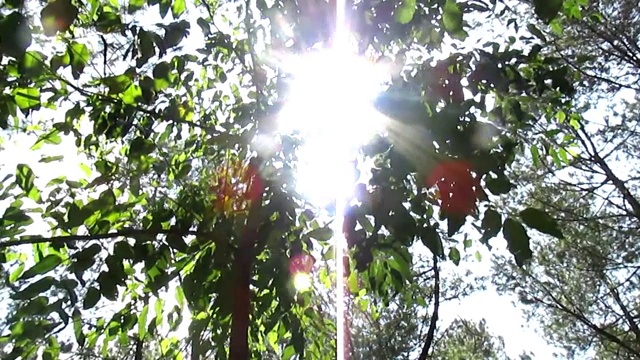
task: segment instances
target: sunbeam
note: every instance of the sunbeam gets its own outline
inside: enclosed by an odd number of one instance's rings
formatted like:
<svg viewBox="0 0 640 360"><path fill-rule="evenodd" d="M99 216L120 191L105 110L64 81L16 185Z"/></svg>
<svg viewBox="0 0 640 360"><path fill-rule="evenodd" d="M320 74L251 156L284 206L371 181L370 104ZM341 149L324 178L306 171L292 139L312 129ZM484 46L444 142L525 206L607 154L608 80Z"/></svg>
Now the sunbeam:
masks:
<svg viewBox="0 0 640 360"><path fill-rule="evenodd" d="M314 204L321 206L335 202L334 237L336 276L337 359L341 360L347 357L345 344L344 265L342 260L345 254L345 240L342 228L345 204L354 189L353 162L359 146L383 129L387 118L373 108L373 101L381 91L390 73L387 69L353 53L349 47L349 33L344 11L346 5L345 0L338 0L336 7L336 29L331 48L311 52L303 56L287 60L286 67L293 76L290 94L279 116L279 130L283 133L298 132L305 142L298 154L297 189ZM301 287L306 287L307 278L296 279Z"/></svg>

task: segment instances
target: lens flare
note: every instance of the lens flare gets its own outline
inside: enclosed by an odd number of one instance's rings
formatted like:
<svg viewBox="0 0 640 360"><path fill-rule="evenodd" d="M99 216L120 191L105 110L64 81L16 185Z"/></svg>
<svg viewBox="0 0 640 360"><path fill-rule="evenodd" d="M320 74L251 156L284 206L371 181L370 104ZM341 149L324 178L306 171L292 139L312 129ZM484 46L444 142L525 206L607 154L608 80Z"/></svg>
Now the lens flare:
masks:
<svg viewBox="0 0 640 360"><path fill-rule="evenodd" d="M311 288L312 284L312 279L310 275L310 274L300 272L293 275L293 285L297 292L303 292L307 291Z"/></svg>

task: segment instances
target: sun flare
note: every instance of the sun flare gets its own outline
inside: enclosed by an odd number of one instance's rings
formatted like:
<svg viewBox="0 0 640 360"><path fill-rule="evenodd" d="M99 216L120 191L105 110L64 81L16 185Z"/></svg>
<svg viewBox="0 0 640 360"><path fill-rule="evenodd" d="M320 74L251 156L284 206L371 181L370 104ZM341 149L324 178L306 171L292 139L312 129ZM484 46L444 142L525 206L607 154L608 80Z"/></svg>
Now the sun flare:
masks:
<svg viewBox="0 0 640 360"><path fill-rule="evenodd" d="M373 108L375 97L382 91L389 71L363 58L351 54L339 46L331 50L316 52L297 58L290 62L290 68L294 79L287 99L279 117L280 131L284 133L299 133L305 143L298 152L297 177L296 189L312 203L318 206L325 206L335 201L334 234L335 259L342 259L345 252L344 248L346 241L342 232L342 207L354 188L354 183L357 179L353 161L357 153L357 148L376 133L382 131L387 119ZM345 359L345 328L344 281L343 261L337 260L336 265L336 300L337 360ZM296 288L304 289L310 283L310 278L297 276L293 278Z"/></svg>
<svg viewBox="0 0 640 360"><path fill-rule="evenodd" d="M299 158L297 182L299 191L313 203L320 205L328 203L347 191L344 187L351 184L344 180L352 175L342 164L351 161L357 147L383 129L385 117L373 108L373 100L383 89L388 73L384 67L377 65L365 58L337 50L325 50L316 52L292 59L288 65L293 77L289 95L279 117L280 131L284 133L297 132L305 140L305 144L298 153Z"/></svg>

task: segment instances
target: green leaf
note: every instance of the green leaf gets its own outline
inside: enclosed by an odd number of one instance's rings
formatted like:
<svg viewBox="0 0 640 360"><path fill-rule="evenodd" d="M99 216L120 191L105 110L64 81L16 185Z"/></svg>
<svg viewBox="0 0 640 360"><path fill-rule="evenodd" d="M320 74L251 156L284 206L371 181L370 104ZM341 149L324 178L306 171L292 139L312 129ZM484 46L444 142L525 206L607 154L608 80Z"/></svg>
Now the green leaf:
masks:
<svg viewBox="0 0 640 360"><path fill-rule="evenodd" d="M413 18L415 14L416 8L417 7L416 0L402 0L401 4L395 11L394 15L395 21L401 24L408 24Z"/></svg>
<svg viewBox="0 0 640 360"><path fill-rule="evenodd" d="M186 5L185 0L173 0L172 6L171 7L172 15L174 18L178 18L186 9Z"/></svg>
<svg viewBox="0 0 640 360"><path fill-rule="evenodd" d="M444 254L442 241L440 236L435 228L428 226L430 227L424 227L421 231L420 238L424 245L429 248L432 253L437 256L443 256Z"/></svg>
<svg viewBox="0 0 640 360"><path fill-rule="evenodd" d="M125 240L123 240L115 243L113 253L116 257L123 259L133 259L135 256L134 250L132 246Z"/></svg>
<svg viewBox="0 0 640 360"><path fill-rule="evenodd" d="M46 276L41 279L30 285L24 289L12 295L12 299L19 300L26 300L31 299L49 290L57 282L54 278L50 276Z"/></svg>
<svg viewBox="0 0 640 360"><path fill-rule="evenodd" d="M104 11L104 8L102 8L95 23L96 30L103 33L111 33L120 31L122 28L122 20L118 14L114 12L110 11Z"/></svg>
<svg viewBox="0 0 640 360"><path fill-rule="evenodd" d="M407 250L404 247L402 250L398 249L394 251L389 251L392 258L389 262L392 268L396 269L402 276L404 278L408 280L412 280L411 265L411 256Z"/></svg>
<svg viewBox="0 0 640 360"><path fill-rule="evenodd" d="M531 259L533 254L530 248L530 244L529 237L525 229L519 221L509 218L503 222L503 234L507 242L509 252L513 255L518 266L522 267L525 263L527 261Z"/></svg>
<svg viewBox="0 0 640 360"><path fill-rule="evenodd" d="M448 256L451 261L453 261L456 266L458 266L460 262L461 258L461 255L459 251L456 247L452 247L453 248L450 248L449 254Z"/></svg>
<svg viewBox="0 0 640 360"><path fill-rule="evenodd" d="M565 238L564 237L556 221L550 215L545 212L541 210L530 207L520 212L520 216L526 225L541 232L555 237L561 239Z"/></svg>
<svg viewBox="0 0 640 360"><path fill-rule="evenodd" d="M24 4L24 0L5 0L5 6L8 6L6 7L14 9L18 9L22 8L23 4Z"/></svg>
<svg viewBox="0 0 640 360"><path fill-rule="evenodd" d="M86 339L85 335L82 331L82 319L80 311L76 308L75 308L72 314L73 324L74 335L75 335L78 345L82 347L84 346Z"/></svg>
<svg viewBox="0 0 640 360"><path fill-rule="evenodd" d="M138 159L143 156L149 154L155 150L156 146L153 142L149 140L142 137L136 137L131 143L129 149L129 157L132 159Z"/></svg>
<svg viewBox="0 0 640 360"><path fill-rule="evenodd" d="M40 90L36 88L15 88L12 93L15 102L18 107L22 110L34 109L38 109L41 105L40 96Z"/></svg>
<svg viewBox="0 0 640 360"><path fill-rule="evenodd" d="M109 93L113 95L120 94L126 91L130 87L132 83L132 79L129 74L125 73L117 76L108 77L100 79L101 83L108 87Z"/></svg>
<svg viewBox="0 0 640 360"><path fill-rule="evenodd" d="M167 244L172 248L182 253L187 253L188 249L188 246L181 235L175 234L168 234L166 238Z"/></svg>
<svg viewBox="0 0 640 360"><path fill-rule="evenodd" d="M104 211L115 205L117 200L115 194L113 190L109 188L105 190L99 195L98 199L100 206L100 210Z"/></svg>
<svg viewBox="0 0 640 360"><path fill-rule="evenodd" d="M97 304L101 297L101 293L98 289L94 287L90 287L87 291L83 303L83 309L87 310L92 308Z"/></svg>
<svg viewBox="0 0 640 360"><path fill-rule="evenodd" d="M9 277L9 281L10 283L14 283L23 273L25 267L24 263L20 263L16 269L11 272Z"/></svg>
<svg viewBox="0 0 640 360"><path fill-rule="evenodd" d="M534 144L532 144L530 150L533 162L535 166L539 166L540 164L540 156L538 147Z"/></svg>
<svg viewBox="0 0 640 360"><path fill-rule="evenodd" d="M106 298L112 301L116 301L118 293L116 284L111 277L108 272L101 272L97 279L99 286L101 294Z"/></svg>
<svg viewBox="0 0 640 360"><path fill-rule="evenodd" d="M156 55L156 51L153 37L155 33L143 30L138 31L139 47L139 56L136 60L136 65L138 68L141 67L148 62L149 59Z"/></svg>
<svg viewBox="0 0 640 360"><path fill-rule="evenodd" d="M173 23L166 27L165 32L164 40L168 48L170 48L179 45L185 37L187 37L189 33L190 23L184 20L176 23Z"/></svg>
<svg viewBox="0 0 640 360"><path fill-rule="evenodd" d="M192 169L192 165L189 163L184 162L180 167L179 170L175 176L176 179L182 179L186 177L190 172Z"/></svg>
<svg viewBox="0 0 640 360"><path fill-rule="evenodd" d="M68 47L68 52L72 69L72 74L75 79L79 79L80 76L91 58L91 54L87 46L76 42L72 42Z"/></svg>
<svg viewBox="0 0 640 360"><path fill-rule="evenodd" d="M357 294L359 290L358 287L358 273L354 271L349 276L347 280L347 284L348 286L349 292L353 294Z"/></svg>
<svg viewBox="0 0 640 360"><path fill-rule="evenodd" d="M333 236L333 230L329 227L321 227L323 228L318 228L313 230L308 233L307 232L307 236L318 241L325 242L330 240Z"/></svg>
<svg viewBox="0 0 640 360"><path fill-rule="evenodd" d="M145 304L138 318L138 335L139 339L144 339L147 329L147 319L149 308L148 304Z"/></svg>
<svg viewBox="0 0 640 360"><path fill-rule="evenodd" d="M295 356L296 352L295 348L293 345L289 345L284 349L282 357L283 360L288 360Z"/></svg>
<svg viewBox="0 0 640 360"><path fill-rule="evenodd" d="M44 65L45 63L42 54L35 51L28 51L23 58L19 66L19 71L25 76L35 78L43 74L44 69Z"/></svg>
<svg viewBox="0 0 640 360"><path fill-rule="evenodd" d="M466 216L462 215L452 214L448 214L447 217L447 235L450 237L455 235L465 223L466 221Z"/></svg>
<svg viewBox="0 0 640 360"><path fill-rule="evenodd" d="M184 306L185 299L185 295L182 286L177 285L175 289L175 296L177 303L180 307Z"/></svg>
<svg viewBox="0 0 640 360"><path fill-rule="evenodd" d="M169 79L169 76L171 71L171 67L169 63L165 61L162 61L157 64L154 68L152 73L154 78L157 79Z"/></svg>
<svg viewBox="0 0 640 360"><path fill-rule="evenodd" d="M84 222L88 217L92 215L92 213L83 208L82 209L75 203L71 203L68 208L67 217L68 221L65 226L70 229L75 228L84 224Z"/></svg>
<svg viewBox="0 0 640 360"><path fill-rule="evenodd" d="M125 104L132 105L143 102L144 98L142 94L142 88L138 85L135 84L128 87L124 92L119 95L122 100Z"/></svg>
<svg viewBox="0 0 640 360"><path fill-rule="evenodd" d="M482 256L480 252L478 251L476 251L474 255L475 255L475 257L478 262L482 261Z"/></svg>
<svg viewBox="0 0 640 360"><path fill-rule="evenodd" d="M73 258L79 261L83 261L87 260L92 259L101 252L102 248L99 244L95 243L90 246L73 255Z"/></svg>
<svg viewBox="0 0 640 360"><path fill-rule="evenodd" d="M55 72L56 71L62 67L65 67L69 65L71 60L70 56L67 51L62 54L56 55L55 55L51 58L50 63L51 70Z"/></svg>
<svg viewBox="0 0 640 360"><path fill-rule="evenodd" d="M462 30L463 14L459 6L455 0L446 0L443 10L442 18L444 27L449 33L457 33Z"/></svg>
<svg viewBox="0 0 640 360"><path fill-rule="evenodd" d="M39 275L44 274L52 270L60 264L62 260L58 255L54 254L49 254L43 258L39 261L33 266L26 271L24 273L20 278L20 280L25 280L33 277Z"/></svg>
<svg viewBox="0 0 640 360"><path fill-rule="evenodd" d="M155 325L158 326L162 323L162 319L164 302L161 298L157 298L154 305L155 315Z"/></svg>
<svg viewBox="0 0 640 360"><path fill-rule="evenodd" d="M542 20L548 23L556 17L562 8L563 4L563 0L533 0L534 6L534 10L537 16Z"/></svg>
<svg viewBox="0 0 640 360"><path fill-rule="evenodd" d="M160 14L163 19L165 18L168 12L171 5L171 0L160 0L159 8Z"/></svg>
<svg viewBox="0 0 640 360"><path fill-rule="evenodd" d="M502 227L502 218L500 214L496 211L490 208L485 211L481 224L481 226L484 232L480 242L486 243L490 239L496 236L500 231Z"/></svg>
<svg viewBox="0 0 640 360"><path fill-rule="evenodd" d="M9 225L15 224L17 227L21 226L25 226L33 223L33 219L26 214L24 210L15 206L11 206L5 210L5 212L0 220L0 224L1 224L5 227L9 227Z"/></svg>
<svg viewBox="0 0 640 360"><path fill-rule="evenodd" d="M35 201L41 201L40 192L35 188L34 184L35 176L32 170L28 165L22 164L18 164L16 172L16 182L19 187L26 193L29 198Z"/></svg>
<svg viewBox="0 0 640 360"><path fill-rule="evenodd" d="M500 195L508 193L512 189L512 185L508 178L504 175L500 175L495 178L488 178L486 181L486 187L492 194L496 195Z"/></svg>
<svg viewBox="0 0 640 360"><path fill-rule="evenodd" d="M527 27L528 30L535 36L541 40L541 41L546 43L548 41L547 40L543 33L533 24L528 24Z"/></svg>
<svg viewBox="0 0 640 360"><path fill-rule="evenodd" d="M18 11L14 11L0 19L0 33L2 33L2 37L0 37L0 47L2 48L2 52L8 56L18 59L22 58L24 56L27 49L32 44L32 35L28 19Z"/></svg>
<svg viewBox="0 0 640 360"><path fill-rule="evenodd" d="M128 6L127 10L130 14L135 12L138 10L142 9L144 6L146 1L144 0L130 0L128 4Z"/></svg>
<svg viewBox="0 0 640 360"><path fill-rule="evenodd" d="M58 155L54 156L47 156L43 157L38 161L41 163L47 163L60 161L64 160L64 156L62 155Z"/></svg>

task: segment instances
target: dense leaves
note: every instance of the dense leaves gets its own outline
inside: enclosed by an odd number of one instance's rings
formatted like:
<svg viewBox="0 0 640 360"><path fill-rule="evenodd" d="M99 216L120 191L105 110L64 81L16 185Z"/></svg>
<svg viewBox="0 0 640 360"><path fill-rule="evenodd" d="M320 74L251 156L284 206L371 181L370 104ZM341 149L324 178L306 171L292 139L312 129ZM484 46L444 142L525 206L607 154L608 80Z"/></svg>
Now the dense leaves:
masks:
<svg viewBox="0 0 640 360"><path fill-rule="evenodd" d="M278 120L290 98L295 74L289 61L331 47L335 39L335 1L224 2L171 0L92 1L54 0L47 3L10 1L0 11L0 125L4 137L23 136L31 140L24 151L42 156L40 162L17 160L0 184L0 198L6 207L0 222L0 254L9 290L17 309L0 341L13 345L9 359L41 353L50 358L78 354L107 357L112 350L134 344L135 360L150 345L164 358L261 358L271 353L277 358L334 358L336 320L320 298L335 287L335 261L346 263L347 286L353 301L400 302L406 309L414 305L404 295L416 286L415 271L419 252L430 252L435 274L440 262L460 265L475 239L484 244L502 232L508 249L521 267L533 258L528 231L515 217L490 203L516 190L510 167L523 154L523 133L538 123L540 109L556 115L558 124L577 122L566 108L575 94L573 69L533 40L544 38L533 24L520 45L505 36L471 46L463 40L485 33L473 23L481 15L492 23L513 21L509 5L494 1L362 1L346 3L354 53L388 65L374 108L388 119L384 129L354 154L364 175L344 212L343 232L349 246L345 259L334 259L333 211L316 207L297 191L300 148L309 140L280 129ZM562 239L563 231L548 213L527 207L518 214L526 226ZM562 14L563 1L534 1L527 11L548 22ZM560 165L571 162L564 142L554 142L562 130L548 130L545 151ZM309 274L321 287L297 293L291 278L297 273ZM312 121L313 106L299 116L298 122ZM439 275L434 277L434 300L440 285ZM333 107L314 97L314 106ZM483 230L478 237L467 224Z"/></svg>

